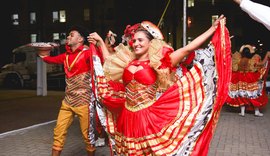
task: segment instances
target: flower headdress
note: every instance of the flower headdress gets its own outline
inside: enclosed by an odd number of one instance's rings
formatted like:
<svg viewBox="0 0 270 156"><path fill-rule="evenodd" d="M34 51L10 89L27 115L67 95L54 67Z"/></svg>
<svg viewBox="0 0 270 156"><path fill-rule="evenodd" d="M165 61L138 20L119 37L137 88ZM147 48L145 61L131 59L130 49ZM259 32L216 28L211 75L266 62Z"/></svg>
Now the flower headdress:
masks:
<svg viewBox="0 0 270 156"><path fill-rule="evenodd" d="M136 30L139 28L140 24L141 23L138 23L132 26L130 25L127 25L125 30L124 31L124 35L122 37L122 43L126 43L125 42L129 43L131 39L132 39L134 35Z"/></svg>
<svg viewBox="0 0 270 156"><path fill-rule="evenodd" d="M127 25L125 31L124 30L124 35L122 37L122 43L126 42L130 44L130 41L133 37L135 33L138 28L143 28L149 32L155 39L158 39L163 40L164 38L160 30L156 25L149 21L143 21L143 22L135 24L136 25L130 26L132 25Z"/></svg>

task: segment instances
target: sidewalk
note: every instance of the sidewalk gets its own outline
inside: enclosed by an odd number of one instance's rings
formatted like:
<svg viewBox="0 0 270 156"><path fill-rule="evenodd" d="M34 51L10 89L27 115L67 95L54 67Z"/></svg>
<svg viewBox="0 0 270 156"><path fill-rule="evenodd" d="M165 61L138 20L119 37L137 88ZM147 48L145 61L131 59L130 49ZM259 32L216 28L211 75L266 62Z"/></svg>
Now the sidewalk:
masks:
<svg viewBox="0 0 270 156"><path fill-rule="evenodd" d="M264 115L263 117L255 117L252 112L246 113L245 117L240 117L238 114L238 110L224 105L220 117L209 151L208 156L270 156L270 107L268 103L267 109L263 111ZM55 121L49 122L21 129L0 134L0 156L49 156L51 153L51 147L53 139L53 129L55 125ZM78 120L75 119L69 130L66 143L61 156L85 156L86 154L83 141L81 137ZM97 148L96 156L109 156L109 150L108 146Z"/></svg>
<svg viewBox="0 0 270 156"><path fill-rule="evenodd" d="M36 127L32 127L24 129L20 129L20 131L14 131L11 133L4 133L4 135L0 135L0 152L1 150L0 156L49 156L51 153L51 148L53 140L53 129L55 125L55 120L44 125L40 125ZM71 126L68 132L68 135L64 149L61 155L64 156L86 156L86 152L84 148L84 144L82 139L78 120L74 120L74 122ZM108 147L97 148L96 156L109 156L109 152L110 152Z"/></svg>
<svg viewBox="0 0 270 156"><path fill-rule="evenodd" d="M225 105L222 110L220 118L213 138L211 143L210 150L208 155L211 156L270 156L270 107L268 102L267 109L263 110L264 116L262 117L255 117L253 112L247 112L244 118L238 115L239 111L237 108L233 108Z"/></svg>

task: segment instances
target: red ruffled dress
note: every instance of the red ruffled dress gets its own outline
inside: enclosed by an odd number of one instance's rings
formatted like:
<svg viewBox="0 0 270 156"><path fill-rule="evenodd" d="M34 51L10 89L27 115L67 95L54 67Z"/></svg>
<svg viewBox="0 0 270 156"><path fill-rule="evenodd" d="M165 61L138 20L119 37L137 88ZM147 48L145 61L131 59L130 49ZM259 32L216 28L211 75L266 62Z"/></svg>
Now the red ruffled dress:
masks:
<svg viewBox="0 0 270 156"><path fill-rule="evenodd" d="M260 108L264 108L268 102L268 98L265 87L266 79L266 75L267 77L269 67L268 66L268 62L263 66L257 66L256 64L261 61L260 55L256 54L250 59L245 58L241 58L240 54L239 52L235 52L232 59L233 61L233 66L232 79L231 79L228 97L226 101L227 105L235 107L246 106L248 110L254 110L254 107Z"/></svg>
<svg viewBox="0 0 270 156"><path fill-rule="evenodd" d="M139 61L135 59L131 50L127 47L121 44L116 49L116 54L106 59L104 66L104 75L100 74L98 78L98 89L101 102L105 107L106 117L106 129L115 142L115 150L118 155L201 155L207 155L209 146L218 118L221 107L225 100L224 95L227 95L228 88L227 87L231 76L230 72L231 66L229 33L224 25L219 26L209 45L206 49L197 50L194 62L194 66L180 78L176 76L175 69L171 67L169 55L174 50L163 41L154 39L149 50L150 59L147 61ZM138 66L142 69L133 74L127 69L131 66Z"/></svg>

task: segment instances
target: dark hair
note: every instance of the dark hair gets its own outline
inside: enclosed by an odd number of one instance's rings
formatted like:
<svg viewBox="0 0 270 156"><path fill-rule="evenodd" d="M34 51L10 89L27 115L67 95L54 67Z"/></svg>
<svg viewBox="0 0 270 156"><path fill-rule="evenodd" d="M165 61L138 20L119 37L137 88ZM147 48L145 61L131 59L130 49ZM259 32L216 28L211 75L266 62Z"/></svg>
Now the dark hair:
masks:
<svg viewBox="0 0 270 156"><path fill-rule="evenodd" d="M84 44L87 44L88 42L87 37L89 34L89 32L85 27L77 25L75 25L71 27L68 32L75 31L76 31L82 36L84 40Z"/></svg>
<svg viewBox="0 0 270 156"><path fill-rule="evenodd" d="M135 32L135 33L138 32L143 32L150 41L155 38L153 36L153 35L145 29L143 27L139 27Z"/></svg>
<svg viewBox="0 0 270 156"><path fill-rule="evenodd" d="M249 48L247 47L245 47L242 52L241 56L244 57L249 58L249 59L253 57L254 54L251 53Z"/></svg>

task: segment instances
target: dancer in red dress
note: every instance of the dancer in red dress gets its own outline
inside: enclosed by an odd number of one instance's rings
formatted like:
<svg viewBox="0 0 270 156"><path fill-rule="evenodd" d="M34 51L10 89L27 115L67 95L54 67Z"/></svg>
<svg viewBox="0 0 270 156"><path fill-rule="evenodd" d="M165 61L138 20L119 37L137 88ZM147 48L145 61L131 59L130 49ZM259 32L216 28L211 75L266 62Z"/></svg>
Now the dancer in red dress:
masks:
<svg viewBox="0 0 270 156"><path fill-rule="evenodd" d="M225 99L231 74L230 44L229 33L225 26L225 19L222 15L209 29L185 47L175 50L163 41L163 37L160 31L155 25L148 21L144 21L129 28L130 41L130 45L119 44L115 49L116 53L112 55L109 54L101 37L96 33L91 33L88 41L97 40L102 49L105 60L103 67L104 73L100 70L96 70L98 77L98 92L101 103L105 106L106 118L106 130L111 137L115 140L116 155L207 155L210 142L219 116L220 110ZM182 77L178 77L175 72L177 65L190 53L195 50L194 66L187 72ZM197 50L197 48L213 35L212 39L208 47L204 49Z"/></svg>
<svg viewBox="0 0 270 156"><path fill-rule="evenodd" d="M255 111L254 115L260 117L264 115L259 110L264 108L268 102L268 98L265 87L266 87L266 77L268 73L268 68L269 70L268 63L269 53L266 54L264 59L262 61L260 56L255 53L255 48L250 45L243 45L239 52L235 52L233 55L233 68L232 77L230 85L229 95L226 102L229 106L237 107L241 108L240 116L245 116L245 110Z"/></svg>

